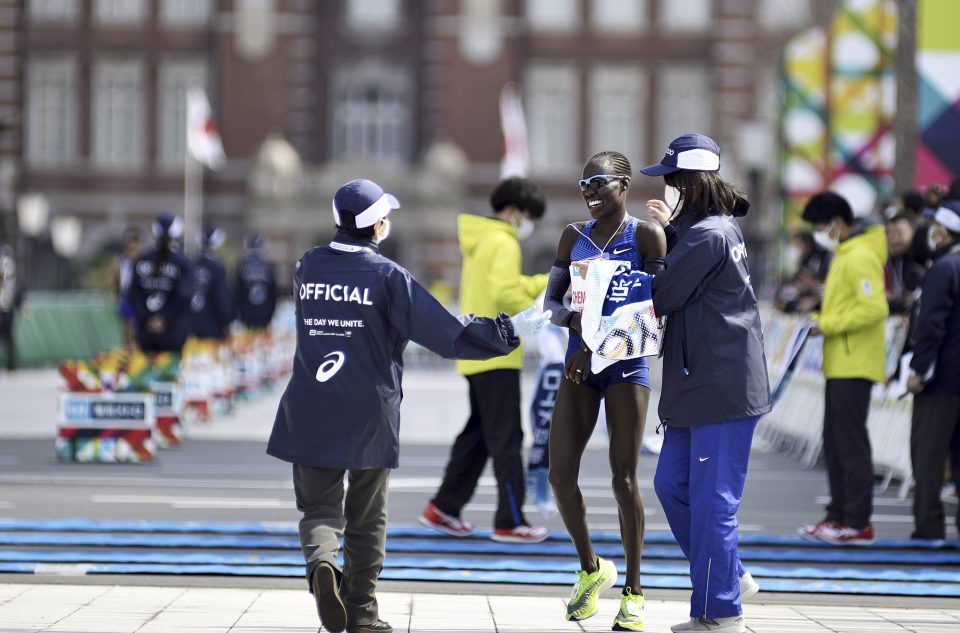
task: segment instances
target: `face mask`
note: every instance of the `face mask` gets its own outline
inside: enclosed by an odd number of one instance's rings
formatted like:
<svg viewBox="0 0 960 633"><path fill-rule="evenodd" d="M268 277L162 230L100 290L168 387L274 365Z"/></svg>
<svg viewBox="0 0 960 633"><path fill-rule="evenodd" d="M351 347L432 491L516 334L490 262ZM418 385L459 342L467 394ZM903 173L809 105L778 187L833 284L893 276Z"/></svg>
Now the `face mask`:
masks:
<svg viewBox="0 0 960 633"><path fill-rule="evenodd" d="M534 231L535 225L531 219L519 213L520 219L519 223L515 228L517 236L520 241L524 241L530 237Z"/></svg>
<svg viewBox="0 0 960 633"><path fill-rule="evenodd" d="M381 231L379 237L376 238L375 243L379 244L386 240L390 236L391 224L388 219L384 218L382 221L382 226Z"/></svg>
<svg viewBox="0 0 960 633"><path fill-rule="evenodd" d="M666 185L664 191L664 201L671 210L676 211L679 206L682 197L680 191L677 187Z"/></svg>
<svg viewBox="0 0 960 633"><path fill-rule="evenodd" d="M815 242L824 249L832 252L836 250L840 243L839 238L835 238L830 235L835 226L835 222L832 222L825 230L813 232L812 236Z"/></svg>
<svg viewBox="0 0 960 633"><path fill-rule="evenodd" d="M927 234L927 239L926 237L928 251L931 253L935 252L938 248L940 240L940 236L935 234L934 232L937 231L937 227L931 226Z"/></svg>

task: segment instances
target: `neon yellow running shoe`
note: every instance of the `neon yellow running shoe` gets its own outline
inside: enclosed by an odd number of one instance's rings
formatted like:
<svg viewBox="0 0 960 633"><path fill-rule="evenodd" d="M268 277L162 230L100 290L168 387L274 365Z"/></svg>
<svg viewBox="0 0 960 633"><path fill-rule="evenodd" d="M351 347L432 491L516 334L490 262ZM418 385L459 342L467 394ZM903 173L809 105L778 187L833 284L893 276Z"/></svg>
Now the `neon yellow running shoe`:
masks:
<svg viewBox="0 0 960 633"><path fill-rule="evenodd" d="M633 594L630 587L626 587L621 596L620 610L614 621L612 630L617 631L644 631L644 596Z"/></svg>
<svg viewBox="0 0 960 633"><path fill-rule="evenodd" d="M596 572L590 573L582 570L577 572L577 581L567 605L566 620L577 621L587 619L595 614L597 610L597 601L601 593L614 585L617 579L617 573L615 565L610 561L598 557L598 568Z"/></svg>

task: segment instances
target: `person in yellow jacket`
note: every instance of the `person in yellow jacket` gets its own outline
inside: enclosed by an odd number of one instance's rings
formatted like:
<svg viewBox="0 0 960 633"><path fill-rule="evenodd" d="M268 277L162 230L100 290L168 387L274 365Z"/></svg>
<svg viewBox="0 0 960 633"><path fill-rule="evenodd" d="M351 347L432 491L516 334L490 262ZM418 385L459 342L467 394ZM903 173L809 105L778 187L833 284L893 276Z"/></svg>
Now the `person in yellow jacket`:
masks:
<svg viewBox="0 0 960 633"><path fill-rule="evenodd" d="M461 511L473 495L488 458L492 459L494 472L498 485L498 504L491 538L503 542L541 542L549 535L545 527L528 525L522 511L525 494L525 482L521 452L522 436L521 420L520 373L523 361L522 350L518 349L508 355L486 361L457 361L457 368L468 380L471 413L464 428L455 440L440 488L419 517L422 524L453 536L468 536L474 527L461 519ZM494 316L502 312L514 314L531 306L546 286L547 274L528 276L522 275L520 242L532 234L536 222L545 212L545 196L531 179L515 177L500 181L490 196L493 217L461 214L458 218L458 232L463 261L461 273L460 309L479 316Z"/></svg>
<svg viewBox="0 0 960 633"><path fill-rule="evenodd" d="M834 544L871 544L875 538L870 520L873 508L873 469L871 448L866 425L872 386L885 381L885 349L884 326L889 310L885 296L883 269L888 255L883 224L854 219L850 204L834 192L823 192L812 197L805 207L802 218L812 224L816 241L835 254L826 279L821 312L815 317L811 334L823 335L823 370L826 381L823 432L823 450L831 497L824 520L800 528L800 535Z"/></svg>

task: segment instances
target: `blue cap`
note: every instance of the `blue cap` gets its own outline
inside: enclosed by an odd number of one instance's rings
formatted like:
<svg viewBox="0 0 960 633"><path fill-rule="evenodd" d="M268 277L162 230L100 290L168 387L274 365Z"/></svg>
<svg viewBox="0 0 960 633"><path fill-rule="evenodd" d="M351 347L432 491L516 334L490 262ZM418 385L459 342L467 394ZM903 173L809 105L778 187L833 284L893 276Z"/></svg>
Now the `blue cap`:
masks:
<svg viewBox="0 0 960 633"><path fill-rule="evenodd" d="M152 232L155 238L165 237L169 239L176 239L182 236L183 232L183 223L179 216L166 213L155 218L152 227Z"/></svg>
<svg viewBox="0 0 960 633"><path fill-rule="evenodd" d="M204 248L217 249L221 247L225 241L226 235L221 229L209 225L205 225L202 230L198 240L201 247Z"/></svg>
<svg viewBox="0 0 960 633"><path fill-rule="evenodd" d="M641 173L650 176L660 176L683 170L713 172L720 171L720 149L716 142L702 134L691 133L680 136L671 142L660 163L640 169Z"/></svg>
<svg viewBox="0 0 960 633"><path fill-rule="evenodd" d="M378 221L389 214L393 210L399 208L400 204L394 196L385 192L380 186L370 180L356 179L348 182L338 189L332 202L332 208L335 222L337 226L348 228L364 228L372 226ZM342 214L349 211L347 215Z"/></svg>

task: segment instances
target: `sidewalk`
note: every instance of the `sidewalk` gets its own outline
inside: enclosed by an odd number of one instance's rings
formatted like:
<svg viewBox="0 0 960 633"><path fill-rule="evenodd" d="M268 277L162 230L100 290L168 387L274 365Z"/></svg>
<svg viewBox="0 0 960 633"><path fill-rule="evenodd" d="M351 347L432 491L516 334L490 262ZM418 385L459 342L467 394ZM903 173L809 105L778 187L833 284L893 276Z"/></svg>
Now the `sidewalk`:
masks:
<svg viewBox="0 0 960 633"><path fill-rule="evenodd" d="M0 584L0 633L21 633L44 631L67 633L249 633L260 632L313 633L319 626L314 604L306 590L31 584ZM514 595L464 595L388 592L379 594L381 617L391 623L397 633L432 632L492 633L566 631L609 631L619 604L612 591L601 603L597 615L581 624L563 621L564 599L557 597L533 597ZM745 611L749 630L758 633L862 632L901 631L956 633L960 628L960 609L905 608L906 601L898 599L888 608L841 606L748 604ZM646 632L669 632L669 627L687 619L687 602L651 600L646 605Z"/></svg>

